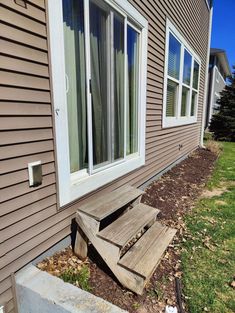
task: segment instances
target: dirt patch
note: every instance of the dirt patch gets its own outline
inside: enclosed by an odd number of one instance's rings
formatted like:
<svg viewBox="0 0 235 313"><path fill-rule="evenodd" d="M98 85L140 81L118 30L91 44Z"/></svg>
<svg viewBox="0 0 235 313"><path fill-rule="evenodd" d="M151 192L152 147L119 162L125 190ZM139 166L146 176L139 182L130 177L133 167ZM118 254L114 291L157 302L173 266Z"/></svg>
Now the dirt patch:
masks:
<svg viewBox="0 0 235 313"><path fill-rule="evenodd" d="M215 204L220 205L227 205L227 202L221 200L217 200L216 199Z"/></svg>
<svg viewBox="0 0 235 313"><path fill-rule="evenodd" d="M204 186L212 172L216 158L214 154L207 150L199 149L193 153L193 154L164 175L158 180L154 182L147 188L145 193L142 198L142 202L158 208L161 212L158 217L164 221L164 222L171 226L180 226L182 214L183 214L192 207L195 201L200 195Z"/></svg>
<svg viewBox="0 0 235 313"><path fill-rule="evenodd" d="M149 186L142 198L142 202L158 208L161 212L159 217L164 224L175 227L179 230L177 235L165 254L147 286L142 296L138 296L122 287L104 263L91 246L89 248L89 258L84 265L90 268L90 274L89 283L91 287L92 293L132 313L136 312L141 313L151 313L164 312L166 304L171 305L177 305L175 286L175 277L181 277L181 267L179 242L184 229L183 215L193 206L195 201L200 195L205 184L213 169L216 156L211 152L203 149L199 149L186 159ZM80 261L74 258L71 247L59 253L41 263L39 267L44 270L49 271L52 275L60 276L60 272L65 270L66 267L74 266L79 268L83 266Z"/></svg>
<svg viewBox="0 0 235 313"><path fill-rule="evenodd" d="M202 198L211 198L216 196L220 196L227 191L227 188L223 187L219 188L216 188L210 191L211 190L206 190L202 193L201 197L202 195Z"/></svg>

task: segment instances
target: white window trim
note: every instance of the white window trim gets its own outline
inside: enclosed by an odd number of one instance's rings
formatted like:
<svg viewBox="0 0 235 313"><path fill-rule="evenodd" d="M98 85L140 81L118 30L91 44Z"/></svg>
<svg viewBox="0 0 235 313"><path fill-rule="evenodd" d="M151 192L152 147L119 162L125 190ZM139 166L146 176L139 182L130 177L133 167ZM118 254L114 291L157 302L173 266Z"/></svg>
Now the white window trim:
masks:
<svg viewBox="0 0 235 313"><path fill-rule="evenodd" d="M192 124L197 122L198 100L198 95L200 90L201 62L200 58L194 51L183 37L172 23L167 18L166 25L166 33L165 56L164 81L163 104L163 109L162 124L163 128ZM176 117L166 117L167 92L168 70L168 63L169 41L169 36L171 32L181 44L180 76L178 80L175 81L179 82L178 95L178 99L176 107ZM187 116L181 117L180 114L181 108L182 86L185 86L182 82L183 76L182 78L184 59L183 61L184 53L184 47L192 56L192 66L191 77L190 92L190 96L189 103L187 107ZM193 73L193 69L194 59L199 65L198 90L196 90L192 87L193 81L192 82ZM192 91L197 91L197 98L195 108L195 116L190 116L191 107ZM171 80L175 80L173 79L170 77Z"/></svg>
<svg viewBox="0 0 235 313"><path fill-rule="evenodd" d="M224 78L216 65L214 67L216 72L215 77L216 75L216 81L217 83L221 82L219 81L219 77L220 77L222 81L226 86L226 82Z"/></svg>
<svg viewBox="0 0 235 313"><path fill-rule="evenodd" d="M47 1L50 47L50 56L53 97L53 103L55 115L56 148L57 170L57 176L59 187L59 201L60 207L65 205L102 186L144 165L145 163L145 131L146 109L147 64L147 45L148 23L146 19L127 1L119 0L103 0L124 14L138 26L141 30L140 37L140 74L141 80L139 83L139 100L140 104L139 113L139 153L127 157L125 162L115 164L111 167L105 169L90 176L86 175L82 176L78 179L76 175L70 174L69 145L68 138L68 126L67 119L65 65L64 48L63 20L62 7L62 1L54 0ZM84 5L86 6L89 2L85 0ZM88 104L88 110L90 109Z"/></svg>

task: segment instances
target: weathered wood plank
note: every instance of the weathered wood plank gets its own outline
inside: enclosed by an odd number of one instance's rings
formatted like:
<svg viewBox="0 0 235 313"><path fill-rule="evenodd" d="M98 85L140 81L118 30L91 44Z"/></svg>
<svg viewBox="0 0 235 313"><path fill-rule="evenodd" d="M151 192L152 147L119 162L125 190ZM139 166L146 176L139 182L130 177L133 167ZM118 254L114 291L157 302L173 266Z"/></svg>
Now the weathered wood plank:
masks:
<svg viewBox="0 0 235 313"><path fill-rule="evenodd" d="M81 228L78 226L77 228L75 244L74 248L74 252L81 260L85 260L87 256L88 250L88 239L85 235Z"/></svg>
<svg viewBox="0 0 235 313"><path fill-rule="evenodd" d="M154 271L160 260L162 255L167 248L169 244L172 240L177 230L170 228L159 223L155 222L151 228L139 239L123 257L118 264L129 270L142 276L143 278L148 279Z"/></svg>
<svg viewBox="0 0 235 313"><path fill-rule="evenodd" d="M125 186L120 188L119 188L108 194L104 197L103 195L91 201L87 201L87 203L79 207L78 206L78 210L83 212L93 217L98 220L100 220L106 217L129 203L137 198L144 192L140 190L128 185Z"/></svg>
<svg viewBox="0 0 235 313"><path fill-rule="evenodd" d="M98 233L97 236L121 248L125 246L130 240L134 238L135 235L149 223L154 220L159 212L159 210L141 203L140 203L126 213L124 214L111 224Z"/></svg>

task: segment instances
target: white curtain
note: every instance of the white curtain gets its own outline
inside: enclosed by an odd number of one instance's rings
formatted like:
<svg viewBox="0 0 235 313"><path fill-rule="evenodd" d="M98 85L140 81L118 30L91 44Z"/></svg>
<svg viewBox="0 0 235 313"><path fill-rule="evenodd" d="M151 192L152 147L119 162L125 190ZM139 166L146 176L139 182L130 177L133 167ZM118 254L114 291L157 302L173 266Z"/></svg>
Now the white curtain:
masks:
<svg viewBox="0 0 235 313"><path fill-rule="evenodd" d="M63 0L63 15L64 29L65 51L65 60L67 88L67 104L68 118L69 140L70 162L70 171L72 173L87 167L88 152L87 141L86 91L85 86L85 57L84 34L83 0Z"/></svg>
<svg viewBox="0 0 235 313"><path fill-rule="evenodd" d="M107 31L107 13L90 1L90 45L91 67L91 77L92 99L92 113L93 135L93 162L95 166L108 160L108 125L107 80Z"/></svg>
<svg viewBox="0 0 235 313"><path fill-rule="evenodd" d="M116 160L124 157L124 20L118 16L114 16L114 89L114 107L113 112L114 134L113 138L114 142L114 154L113 158Z"/></svg>

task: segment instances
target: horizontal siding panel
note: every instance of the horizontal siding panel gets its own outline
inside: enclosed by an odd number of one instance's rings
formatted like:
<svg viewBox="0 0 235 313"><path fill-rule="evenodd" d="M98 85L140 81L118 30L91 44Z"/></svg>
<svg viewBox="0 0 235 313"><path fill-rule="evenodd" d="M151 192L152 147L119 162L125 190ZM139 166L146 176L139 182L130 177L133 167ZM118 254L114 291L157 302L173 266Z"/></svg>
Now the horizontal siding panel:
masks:
<svg viewBox="0 0 235 313"><path fill-rule="evenodd" d="M12 199L3 203L0 203L0 216L11 213L12 212L25 206L29 205L52 195L56 194L56 187L54 184L44 188L38 189L27 194L18 197L16 202L16 199Z"/></svg>
<svg viewBox="0 0 235 313"><path fill-rule="evenodd" d="M31 216L34 216L39 212L47 208L56 204L56 195L52 195L50 196L45 198L26 206L22 208L5 215L0 217L0 221L1 229L3 229L22 220L26 219ZM1 230L0 234L1 234L0 238L0 242L4 241L8 238L18 233L18 231L16 227L14 231L13 229L12 232L15 231L15 233L13 233L9 234L9 232L3 231Z"/></svg>
<svg viewBox="0 0 235 313"><path fill-rule="evenodd" d="M44 231L55 224L54 221L55 221L56 205L50 207L37 213L9 227L1 232L6 233L6 238L4 242L0 244L0 255L1 257L19 246L29 240L34 236ZM32 227L33 229L33 236L32 233Z"/></svg>
<svg viewBox="0 0 235 313"><path fill-rule="evenodd" d="M50 103L50 93L47 91L42 91L26 89L18 88L4 87L0 87L1 100L16 101L33 102Z"/></svg>
<svg viewBox="0 0 235 313"><path fill-rule="evenodd" d="M135 177L132 181L133 184L137 187L144 183L156 175L164 170L172 164L177 161L176 157L172 157L172 155L170 158L166 158L165 160L158 164L157 168L152 168L151 171L147 172L144 172L140 175ZM185 154L180 156L179 159L182 157L185 157L197 148L195 146L191 146L191 148L188 148L188 150Z"/></svg>
<svg viewBox="0 0 235 313"><path fill-rule="evenodd" d="M164 159L165 156L172 155L176 157L181 155L183 150L184 152L185 150L185 149L189 143L194 145L195 148L196 146L197 148L198 144L197 140L190 137L191 140L186 140L190 138L186 138L178 141L173 144L165 144L163 148L156 153L156 152L148 154L148 155L146 158L146 163L145 161L146 166L153 164L154 162L158 162L158 160L160 160ZM179 144L182 144L183 146L179 151Z"/></svg>
<svg viewBox="0 0 235 313"><path fill-rule="evenodd" d="M148 139L149 142L148 143L146 147L146 153L148 153L148 150L152 148L153 147L158 147L156 146L163 144L161 143L166 143L172 140L178 140L178 138L181 138L186 135L191 133L192 135L192 136L196 134L194 133L198 133L198 129L195 128L194 130L184 131L182 130L178 133L172 133L171 136L167 136L169 135L167 134L160 136L156 136ZM161 148L160 146L159 149Z"/></svg>
<svg viewBox="0 0 235 313"><path fill-rule="evenodd" d="M29 74L46 77L50 77L49 76L48 66L31 62L18 59L14 58L16 57L11 57L2 55L1 57L0 55L0 60L1 68L5 70L7 70Z"/></svg>
<svg viewBox="0 0 235 313"><path fill-rule="evenodd" d="M4 303L8 302L13 299L12 289L10 288L6 290L1 294L0 295L0 302L1 304ZM8 276L11 274L6 275ZM1 280L1 275L0 278Z"/></svg>
<svg viewBox="0 0 235 313"><path fill-rule="evenodd" d="M42 9L45 9L45 0L27 0L27 2L31 3L37 6Z"/></svg>
<svg viewBox="0 0 235 313"><path fill-rule="evenodd" d="M175 132L175 134L173 133L167 134L169 133L165 133L158 137L159 136L151 136L150 134L150 137L146 139L146 148L149 149L147 148L151 147L157 143L159 139L168 139L168 140L172 138L175 135L176 138L182 135L182 136L188 133L187 131L182 131L179 133ZM198 135L199 137L199 132L200 128L198 126L197 132L198 130ZM160 131L161 130L157 131L160 132Z"/></svg>
<svg viewBox="0 0 235 313"><path fill-rule="evenodd" d="M18 43L23 43L26 45L37 48L41 50L47 50L47 43L46 39L42 38L26 32L19 29L17 29L5 24L1 24L0 31L0 36L9 40L10 40L14 41Z"/></svg>
<svg viewBox="0 0 235 313"><path fill-rule="evenodd" d="M6 313L10 313L13 312L14 308L14 302L15 301L11 300L7 302L5 306L6 308Z"/></svg>
<svg viewBox="0 0 235 313"><path fill-rule="evenodd" d="M71 230L70 231L70 226L68 226L63 229L62 229L50 237L45 239L46 240L42 242L38 245L34 246L31 250L29 249L27 250L29 251L17 259L16 260L12 259L12 262L8 264L9 265L2 269L0 269L0 279L4 279L9 276L9 273L15 272L33 259L35 258L50 248L57 243L70 234ZM6 297L6 293L5 293L5 302L9 301L13 298L11 297ZM0 302L3 298L1 296L3 295L0 295Z"/></svg>
<svg viewBox="0 0 235 313"><path fill-rule="evenodd" d="M52 127L52 119L51 117L47 117L43 116L45 117L2 117L1 119L0 130L11 130L22 129L41 128L48 128Z"/></svg>
<svg viewBox="0 0 235 313"><path fill-rule="evenodd" d="M24 169L26 170L15 171L15 172L5 174L0 176L0 188L4 188L7 187L23 182L28 181L29 179L28 169ZM48 163L42 165L42 171L43 175L47 175L55 172L55 167L54 163Z"/></svg>
<svg viewBox="0 0 235 313"><path fill-rule="evenodd" d="M162 148L167 145L169 144L173 144L172 145L176 142L181 143L182 139L182 138L190 136L193 138L195 138L198 133L198 131L197 129L191 132L185 133L181 136L177 134L176 136L173 136L169 138L161 138L161 137L156 139L155 143L151 145L146 148L146 158L150 153L154 152L157 153L161 152Z"/></svg>
<svg viewBox="0 0 235 313"><path fill-rule="evenodd" d="M7 277L7 278L0 282L0 294L2 293L11 287L11 282L12 284L11 279L11 277Z"/></svg>
<svg viewBox="0 0 235 313"><path fill-rule="evenodd" d="M7 40L1 39L0 40L0 52L4 54L9 55L15 58L19 58L44 64L48 64L48 56L47 52L38 50L34 48L28 47L21 45L21 42L19 43L15 43Z"/></svg>
<svg viewBox="0 0 235 313"><path fill-rule="evenodd" d="M13 159L11 159L5 160L0 162L0 174L3 174L13 172L18 170L23 169L28 167L28 163L33 162L36 160L41 160L42 164L52 162L54 161L54 152L52 151L53 152L48 152L35 154L21 157L17 157Z"/></svg>
<svg viewBox="0 0 235 313"><path fill-rule="evenodd" d="M68 227L70 231L71 223L71 216L69 216L69 217L63 220L56 224L55 225L56 221L55 220L54 225L42 233L39 234L34 237L16 248L2 257L0 259L0 268L4 268L7 265L13 260L20 258L23 255L37 246L48 238L52 236L67 227ZM56 220L58 219L58 215L56 215Z"/></svg>
<svg viewBox="0 0 235 313"><path fill-rule="evenodd" d="M150 169L152 165L157 164L155 163L159 161L157 160L161 160L165 159L165 156L172 156L176 159L180 158L183 155L187 153L187 151L188 145L192 145L195 149L196 148L198 147L198 143L197 140L192 140L188 142L186 142L183 144L183 148L180 150L178 149L178 145L167 147L166 148L164 147L165 150L163 150L157 155L154 153L150 158L146 159L146 166L149 166Z"/></svg>
<svg viewBox="0 0 235 313"><path fill-rule="evenodd" d="M1 146L0 149L0 159L4 159L17 157L23 155L39 153L39 152L52 151L53 149L53 142L52 140L49 140L45 141L37 142L21 144L10 146Z"/></svg>
<svg viewBox="0 0 235 313"><path fill-rule="evenodd" d="M159 169L158 170L160 171L169 166L177 160L183 157L183 156L187 156L191 151L196 149L198 147L198 143L195 141L190 141L192 142L187 142L181 150L176 153L170 153L170 152L166 155L167 154L163 155L166 157L160 159L161 162L166 162L164 168L163 168L158 165ZM148 169L146 172L146 174L151 173L151 171L156 165L159 161L159 158L158 160L154 159L150 159L152 160L148 160L149 171Z"/></svg>
<svg viewBox="0 0 235 313"><path fill-rule="evenodd" d="M52 113L50 104L37 103L33 103L13 102L0 102L0 115L17 116L23 115L24 116L30 115L31 116L35 116L39 115L43 116L47 115L51 115Z"/></svg>
<svg viewBox="0 0 235 313"><path fill-rule="evenodd" d="M195 128L198 128L200 125L196 123L195 124L191 124L182 126L168 128L164 128L160 131L157 132L156 137L159 136L169 136L167 137L171 136L172 133L178 133L178 134L182 132L184 132L188 130L190 131L191 130Z"/></svg>
<svg viewBox="0 0 235 313"><path fill-rule="evenodd" d="M53 135L51 127L47 129L33 129L27 130L13 131L3 131L1 134L0 141L0 145L18 144L20 143L27 142L40 141L44 140L53 139Z"/></svg>
<svg viewBox="0 0 235 313"><path fill-rule="evenodd" d="M150 160L156 157L160 158L164 158L164 154L168 155L169 149L173 150L171 152L174 154L176 154L180 152L188 142L194 142L196 147L199 143L195 138L196 132L193 134L189 134L181 138L179 138L176 140L171 140L155 147L151 150L148 150L146 154L146 164ZM182 147L180 150L179 145L182 145Z"/></svg>
<svg viewBox="0 0 235 313"><path fill-rule="evenodd" d="M0 84L4 85L20 87L36 89L43 90L49 90L49 79L47 78L43 78L27 75L4 71L0 71Z"/></svg>
<svg viewBox="0 0 235 313"><path fill-rule="evenodd" d="M11 9L24 15L37 20L42 23L46 23L45 13L43 10L39 9L33 5L30 4L28 0L27 2L27 6L26 8L20 5L17 5L15 2L7 0L1 0L1 4L5 6L7 8Z"/></svg>
<svg viewBox="0 0 235 313"><path fill-rule="evenodd" d="M43 24L33 20L30 18L24 16L5 7L2 7L0 11L0 17L1 21L9 24L13 26L13 27L17 27L44 37L46 37L46 26Z"/></svg>
<svg viewBox="0 0 235 313"><path fill-rule="evenodd" d="M55 183L55 174L53 173L43 177L41 186L35 187L30 187L28 182L19 183L19 184L8 187L6 187L3 189L2 190L2 194L0 198L1 202L3 202L23 195L29 193L33 192L36 190L41 189L47 186Z"/></svg>

